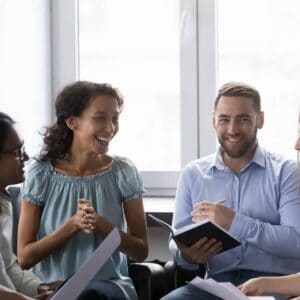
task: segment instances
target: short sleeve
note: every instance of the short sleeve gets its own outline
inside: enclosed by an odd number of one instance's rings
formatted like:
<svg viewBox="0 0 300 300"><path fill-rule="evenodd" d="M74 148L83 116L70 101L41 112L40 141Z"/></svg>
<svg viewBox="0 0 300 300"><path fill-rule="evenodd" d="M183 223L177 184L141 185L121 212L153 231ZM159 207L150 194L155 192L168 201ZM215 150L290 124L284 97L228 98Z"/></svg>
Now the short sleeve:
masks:
<svg viewBox="0 0 300 300"><path fill-rule="evenodd" d="M123 197L124 201L132 200L142 195L145 191L142 180L141 176L133 162L126 158L122 158L118 157L115 167L117 182L119 188Z"/></svg>
<svg viewBox="0 0 300 300"><path fill-rule="evenodd" d="M25 180L21 188L20 195L21 193L21 198L31 202L39 206L44 206L44 202L46 198L45 196L49 193L48 189L49 185L50 166L46 163L36 161L31 164L26 172Z"/></svg>

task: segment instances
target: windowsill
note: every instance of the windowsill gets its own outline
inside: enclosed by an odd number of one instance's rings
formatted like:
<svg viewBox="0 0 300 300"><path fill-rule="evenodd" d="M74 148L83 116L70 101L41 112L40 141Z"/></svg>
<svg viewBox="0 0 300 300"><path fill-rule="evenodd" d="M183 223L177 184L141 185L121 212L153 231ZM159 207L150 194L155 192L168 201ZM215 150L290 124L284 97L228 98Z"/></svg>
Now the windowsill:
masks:
<svg viewBox="0 0 300 300"><path fill-rule="evenodd" d="M146 214L150 213L168 223L169 224L171 224L174 207L174 198L172 197L144 197L144 207ZM149 218L147 218L148 227L149 226L161 226L156 223L156 222Z"/></svg>

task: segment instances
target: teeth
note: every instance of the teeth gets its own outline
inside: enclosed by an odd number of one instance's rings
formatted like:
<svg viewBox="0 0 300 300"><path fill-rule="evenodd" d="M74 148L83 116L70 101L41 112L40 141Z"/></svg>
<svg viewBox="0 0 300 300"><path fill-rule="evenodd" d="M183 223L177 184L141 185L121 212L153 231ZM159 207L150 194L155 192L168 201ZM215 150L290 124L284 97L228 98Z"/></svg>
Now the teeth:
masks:
<svg viewBox="0 0 300 300"><path fill-rule="evenodd" d="M229 138L227 139L231 142L236 142L240 139L236 138Z"/></svg>
<svg viewBox="0 0 300 300"><path fill-rule="evenodd" d="M99 137L96 138L99 140L104 142L108 142L111 140L109 138Z"/></svg>

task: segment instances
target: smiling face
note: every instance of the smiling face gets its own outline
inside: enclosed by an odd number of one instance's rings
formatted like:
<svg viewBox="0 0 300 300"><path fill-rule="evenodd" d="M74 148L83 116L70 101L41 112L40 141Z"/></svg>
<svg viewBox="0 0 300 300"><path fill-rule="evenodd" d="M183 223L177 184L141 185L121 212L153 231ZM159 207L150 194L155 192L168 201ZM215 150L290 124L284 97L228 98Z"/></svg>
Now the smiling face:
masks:
<svg viewBox="0 0 300 300"><path fill-rule="evenodd" d="M72 117L67 119L66 122L67 126L73 131L73 140L72 147L73 151L78 151L88 153L100 154L105 154L108 150L110 141L111 141L118 131L119 125L118 120L120 112L120 109L116 100L112 96L103 95L97 96L91 101L89 105L82 113L79 117Z"/></svg>
<svg viewBox="0 0 300 300"><path fill-rule="evenodd" d="M256 140L257 130L263 127L263 113L256 111L250 98L240 97L222 96L219 101L213 114L213 125L216 131L219 142L223 149L223 154L225 159L235 159L248 160L251 156L256 145Z"/></svg>
<svg viewBox="0 0 300 300"><path fill-rule="evenodd" d="M12 128L10 128L3 146L3 153L0 154L0 188L1 192L4 192L7 185L16 184L22 182L24 179L24 163L28 160L28 156L25 151L20 157L20 150L23 144L17 132Z"/></svg>

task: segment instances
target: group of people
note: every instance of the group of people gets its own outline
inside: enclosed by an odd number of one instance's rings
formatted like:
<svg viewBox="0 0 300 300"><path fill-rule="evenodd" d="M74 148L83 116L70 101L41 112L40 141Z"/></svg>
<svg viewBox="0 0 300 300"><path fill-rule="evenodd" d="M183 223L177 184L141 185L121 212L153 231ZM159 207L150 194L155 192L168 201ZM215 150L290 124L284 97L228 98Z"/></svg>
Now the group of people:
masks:
<svg viewBox="0 0 300 300"><path fill-rule="evenodd" d="M45 299L64 280L73 274L115 226L119 229L121 236L121 245L77 299L138 299L133 284L128 274L127 257L141 262L148 256L147 228L143 204L144 189L141 177L135 165L127 158L108 154L109 144L118 131L118 119L123 107L123 99L119 92L109 85L83 81L78 81L65 87L56 98L56 122L45 129L43 146L40 153L29 165L24 179L24 164L29 158L24 149L24 144L14 126L14 121L3 112L0 116L0 299ZM176 263L187 269L197 269L200 264L207 264L207 276L219 281L229 281L238 286L246 295L300 295L300 253L300 171L297 163L267 151L257 142L257 131L263 127L264 115L261 110L260 95L256 89L244 83L231 82L221 86L215 101L212 122L220 144L216 153L189 163L182 171L177 188L173 221L173 226L177 228L209 218L241 241L241 246L218 254L223 246L218 240L203 238L189 247L170 239L170 249ZM9 198L6 187L21 182L21 208L18 230L18 247L17 259L13 253L11 242L13 228ZM169 293L162 299L220 299L189 284L188 284ZM295 149L300 151L300 136Z"/></svg>

